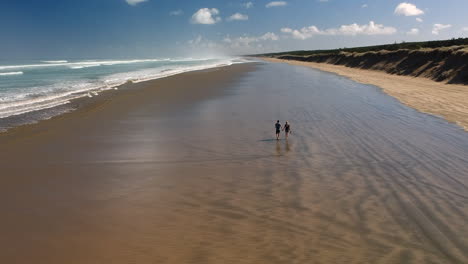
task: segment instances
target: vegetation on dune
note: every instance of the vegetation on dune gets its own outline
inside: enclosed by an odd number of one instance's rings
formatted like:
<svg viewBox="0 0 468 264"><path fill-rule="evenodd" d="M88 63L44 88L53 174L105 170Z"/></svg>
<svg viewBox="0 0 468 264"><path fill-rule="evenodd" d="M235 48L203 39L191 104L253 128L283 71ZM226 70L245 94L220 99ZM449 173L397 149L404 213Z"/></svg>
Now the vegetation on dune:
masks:
<svg viewBox="0 0 468 264"><path fill-rule="evenodd" d="M309 62L325 63L363 69L383 71L390 74L402 75L428 78L436 81L443 82L461 84L468 84L468 38L439 41L405 43L367 47L362 47L346 49L309 51L300 51L266 54L260 55L288 60L293 60Z"/></svg>
<svg viewBox="0 0 468 264"><path fill-rule="evenodd" d="M437 48L455 46L468 46L468 38L457 38L459 39L441 40L436 41L416 42L406 42L391 44L372 46L350 48L346 48L327 50L307 50L293 51L274 53L260 54L257 56L276 57L286 55L303 56L307 56L321 54L338 54L341 52L358 53L384 51L394 51L403 49L408 50L432 49Z"/></svg>

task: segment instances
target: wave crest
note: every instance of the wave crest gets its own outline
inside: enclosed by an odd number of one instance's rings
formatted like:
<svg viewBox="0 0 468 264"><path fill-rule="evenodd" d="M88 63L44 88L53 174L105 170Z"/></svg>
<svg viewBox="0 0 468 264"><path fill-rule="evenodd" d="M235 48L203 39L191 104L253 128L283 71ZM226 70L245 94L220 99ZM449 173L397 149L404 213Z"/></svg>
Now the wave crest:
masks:
<svg viewBox="0 0 468 264"><path fill-rule="evenodd" d="M66 63L69 61L65 60L44 60L46 61L42 61L40 62L47 63Z"/></svg>
<svg viewBox="0 0 468 264"><path fill-rule="evenodd" d="M16 72L8 72L0 73L0 76L6 76L17 75L21 75L24 73L20 71Z"/></svg>

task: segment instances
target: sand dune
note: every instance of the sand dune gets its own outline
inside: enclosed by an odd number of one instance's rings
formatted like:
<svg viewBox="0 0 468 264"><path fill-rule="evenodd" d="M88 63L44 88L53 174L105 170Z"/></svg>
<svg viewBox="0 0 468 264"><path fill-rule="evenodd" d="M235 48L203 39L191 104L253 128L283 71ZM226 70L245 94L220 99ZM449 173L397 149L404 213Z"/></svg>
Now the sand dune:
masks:
<svg viewBox="0 0 468 264"><path fill-rule="evenodd" d="M307 62L328 63L326 64L340 65L353 68L372 70L385 72L391 74L403 76L422 77L436 81L453 84L468 84L468 63L468 46L464 45L433 48L423 48L414 50L402 49L394 50L390 51L386 50L362 52L341 52L334 54L318 54L307 56L301 56L283 55L276 57L279 59L294 60Z"/></svg>

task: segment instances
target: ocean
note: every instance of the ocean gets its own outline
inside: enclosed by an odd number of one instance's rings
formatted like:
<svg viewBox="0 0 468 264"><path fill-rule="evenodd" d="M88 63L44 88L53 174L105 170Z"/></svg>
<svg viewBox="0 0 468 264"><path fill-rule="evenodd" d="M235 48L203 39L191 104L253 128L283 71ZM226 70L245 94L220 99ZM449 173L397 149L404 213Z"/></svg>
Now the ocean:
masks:
<svg viewBox="0 0 468 264"><path fill-rule="evenodd" d="M114 89L127 82L138 82L165 77L190 71L200 70L246 62L241 58L207 58L203 59L183 58L175 59L145 59L123 60L48 60L13 62L0 62L0 132L15 126L35 122L55 116L73 110L69 104L72 100L83 97L94 97L106 90Z"/></svg>

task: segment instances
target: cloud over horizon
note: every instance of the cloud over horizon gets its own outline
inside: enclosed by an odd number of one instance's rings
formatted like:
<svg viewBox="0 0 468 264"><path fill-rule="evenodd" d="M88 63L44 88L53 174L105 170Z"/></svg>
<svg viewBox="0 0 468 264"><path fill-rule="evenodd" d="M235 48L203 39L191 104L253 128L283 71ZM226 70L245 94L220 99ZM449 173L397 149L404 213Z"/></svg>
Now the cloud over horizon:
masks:
<svg viewBox="0 0 468 264"><path fill-rule="evenodd" d="M175 10L170 12L170 15L173 16L178 16L183 14L184 12L183 11L179 9L180 10Z"/></svg>
<svg viewBox="0 0 468 264"><path fill-rule="evenodd" d="M140 3L148 1L149 0L125 0L128 4L134 6Z"/></svg>
<svg viewBox="0 0 468 264"><path fill-rule="evenodd" d="M416 5L410 3L405 2L401 3L400 3L396 8L394 12L396 15L413 16L417 16L425 14L423 13L425 12L418 8L417 9Z"/></svg>
<svg viewBox="0 0 468 264"><path fill-rule="evenodd" d="M316 35L328 35L332 36L337 35L351 36L362 35L389 35L393 34L397 32L396 28L392 27L387 27L381 24L377 24L376 25L374 21L370 21L369 24L361 25L355 23L347 25L343 25L338 28L332 28L321 30L315 26L304 27L300 29L282 28L280 32L290 35L295 39L299 39L303 40L308 39Z"/></svg>
<svg viewBox="0 0 468 264"><path fill-rule="evenodd" d="M219 10L215 8L202 8L192 15L191 23L196 24L203 24L208 25L215 24L221 21L221 19L219 16Z"/></svg>
<svg viewBox="0 0 468 264"><path fill-rule="evenodd" d="M285 6L287 5L287 2L283 1L273 1L271 2L270 2L266 4L266 8L276 7Z"/></svg>
<svg viewBox="0 0 468 264"><path fill-rule="evenodd" d="M413 28L405 34L409 35L419 35L419 29L417 28Z"/></svg>
<svg viewBox="0 0 468 264"><path fill-rule="evenodd" d="M243 36L232 38L234 37L227 36L223 39L223 43L219 45L226 47L231 50L235 51L248 50L257 52L262 50L270 42L278 41L280 39L279 36L272 32L268 32L264 34L259 36Z"/></svg>
<svg viewBox="0 0 468 264"><path fill-rule="evenodd" d="M199 51L202 50L207 50L224 53L233 54L242 54L246 52L261 52L268 47L272 48L272 44L281 38L273 32L268 32L261 35L245 35L234 37L227 35L223 38L218 40L212 40L205 38L201 35L198 35L194 38L186 42L191 48Z"/></svg>
<svg viewBox="0 0 468 264"><path fill-rule="evenodd" d="M439 35L440 31L442 31L448 29L452 27L452 25L448 24L437 24L437 23L433 25L432 34L435 35Z"/></svg>
<svg viewBox="0 0 468 264"><path fill-rule="evenodd" d="M227 21L245 21L249 19L248 15L242 14L240 13L236 13L227 18Z"/></svg>
<svg viewBox="0 0 468 264"><path fill-rule="evenodd" d="M254 6L253 2L246 2L242 4L243 7L247 9L249 9L253 7Z"/></svg>

